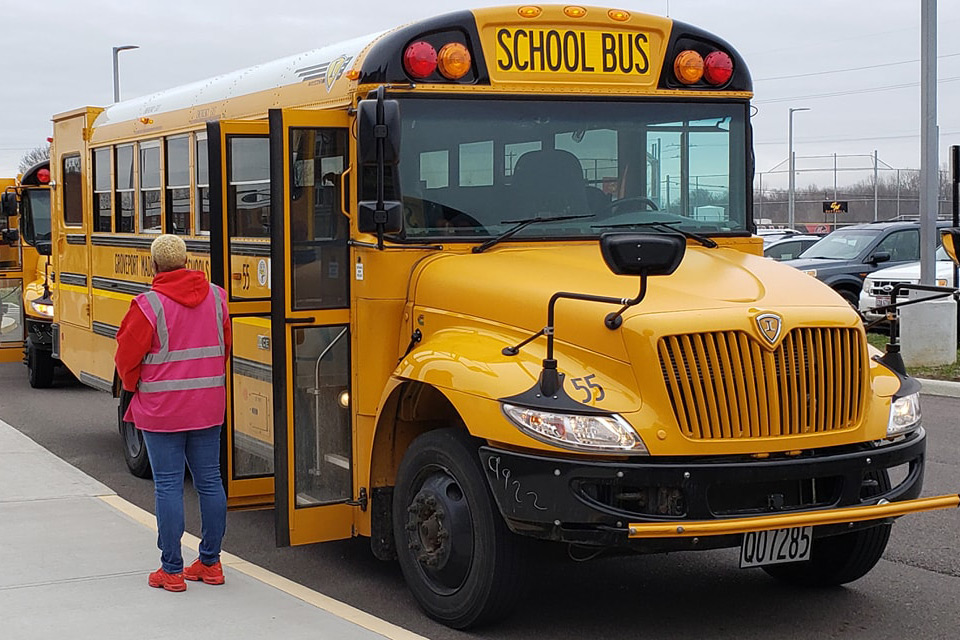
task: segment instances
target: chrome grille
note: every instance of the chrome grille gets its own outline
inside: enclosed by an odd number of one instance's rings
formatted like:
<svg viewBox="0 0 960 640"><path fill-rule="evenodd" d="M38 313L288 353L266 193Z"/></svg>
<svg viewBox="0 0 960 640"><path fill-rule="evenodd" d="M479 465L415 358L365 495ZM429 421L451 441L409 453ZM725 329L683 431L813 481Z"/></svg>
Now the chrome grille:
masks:
<svg viewBox="0 0 960 640"><path fill-rule="evenodd" d="M745 331L731 331L665 336L659 340L658 347L663 377L680 428L687 437L700 440L791 436L845 429L858 424L861 418L866 377L867 357L863 336L858 329L826 328L798 328L789 332L774 351L767 349Z"/></svg>
<svg viewBox="0 0 960 640"><path fill-rule="evenodd" d="M868 290L869 295L876 297L885 295L889 297L897 284L906 283L915 284L919 281L916 280L873 280L869 292Z"/></svg>

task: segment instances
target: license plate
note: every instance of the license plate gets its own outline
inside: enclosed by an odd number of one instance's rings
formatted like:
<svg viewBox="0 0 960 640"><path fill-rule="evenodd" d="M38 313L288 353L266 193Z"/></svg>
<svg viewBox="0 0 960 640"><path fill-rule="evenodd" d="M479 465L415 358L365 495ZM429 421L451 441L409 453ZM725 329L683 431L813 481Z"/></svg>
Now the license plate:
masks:
<svg viewBox="0 0 960 640"><path fill-rule="evenodd" d="M877 307L888 305L890 304L891 300L890 296L883 295L879 295L875 297Z"/></svg>
<svg viewBox="0 0 960 640"><path fill-rule="evenodd" d="M812 527L785 528L767 531L751 532L745 533L742 541L739 567L743 568L809 560L812 546Z"/></svg>

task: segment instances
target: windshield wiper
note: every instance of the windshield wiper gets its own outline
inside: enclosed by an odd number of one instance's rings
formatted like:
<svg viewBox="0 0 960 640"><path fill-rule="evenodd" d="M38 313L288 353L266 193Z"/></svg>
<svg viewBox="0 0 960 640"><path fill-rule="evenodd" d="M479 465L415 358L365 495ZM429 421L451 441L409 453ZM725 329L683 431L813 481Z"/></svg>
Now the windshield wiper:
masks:
<svg viewBox="0 0 960 640"><path fill-rule="evenodd" d="M511 228L477 246L473 247L472 253L480 253L494 245L514 235L526 227L536 223L542 223L569 220L589 218L595 217L594 214L582 214L574 215L543 217L538 216L530 218L514 220L502 220L499 224L515 224Z"/></svg>
<svg viewBox="0 0 960 640"><path fill-rule="evenodd" d="M645 222L626 223L606 225L593 225L594 228L622 228L642 226L652 227L675 232L680 234L686 238L691 239L708 248L716 248L718 245L715 241L705 236L681 229L674 226L682 223L680 222L649 221Z"/></svg>

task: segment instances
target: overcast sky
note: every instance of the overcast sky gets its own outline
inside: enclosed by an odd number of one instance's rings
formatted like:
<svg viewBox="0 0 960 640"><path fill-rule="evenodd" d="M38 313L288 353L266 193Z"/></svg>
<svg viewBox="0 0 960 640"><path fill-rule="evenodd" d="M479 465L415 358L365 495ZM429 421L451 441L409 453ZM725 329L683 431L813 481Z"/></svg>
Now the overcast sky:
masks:
<svg viewBox="0 0 960 640"><path fill-rule="evenodd" d="M503 5L504 1L418 0L354 0L342 3L247 0L50 0L34 5L6 0L0 50L4 78L0 113L0 176L14 176L21 156L52 134L50 115L87 105L105 106L112 102L111 46L136 43L141 49L120 53L122 97L132 98L460 8ZM830 167L827 173L803 173L797 183L832 184L833 153L860 157L840 158L840 167L868 166L876 149L882 162L897 168L919 168L920 0L625 0L608 6L664 15L699 26L728 40L744 57L754 77L756 114L753 118L758 171L767 172L787 158L788 108L807 107L812 111L794 114L795 144L799 168ZM960 27L960 1L939 0L938 89L941 163L945 163L950 144L960 144L960 46L952 36ZM866 176L854 172L841 174L840 183ZM764 176L764 187L777 183L777 175Z"/></svg>

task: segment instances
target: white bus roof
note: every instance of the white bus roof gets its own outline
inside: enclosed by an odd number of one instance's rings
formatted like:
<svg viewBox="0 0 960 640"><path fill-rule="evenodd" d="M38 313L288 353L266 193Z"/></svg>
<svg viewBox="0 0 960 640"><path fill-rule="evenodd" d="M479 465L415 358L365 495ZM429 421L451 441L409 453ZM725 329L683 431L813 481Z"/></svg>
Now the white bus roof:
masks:
<svg viewBox="0 0 960 640"><path fill-rule="evenodd" d="M328 92L332 83L354 64L362 50L381 36L382 32L331 45L185 85L117 103L106 108L96 119L93 126L99 127L163 113L219 102L235 97L277 88L310 80L323 79Z"/></svg>

